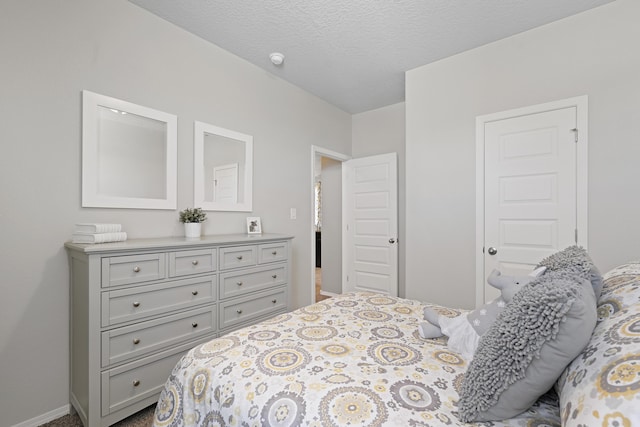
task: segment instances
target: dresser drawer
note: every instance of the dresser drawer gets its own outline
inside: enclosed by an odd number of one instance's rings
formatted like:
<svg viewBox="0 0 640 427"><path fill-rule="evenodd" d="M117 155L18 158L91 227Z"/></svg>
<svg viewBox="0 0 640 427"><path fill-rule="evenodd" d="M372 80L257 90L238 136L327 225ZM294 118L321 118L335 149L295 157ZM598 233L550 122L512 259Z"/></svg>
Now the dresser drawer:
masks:
<svg viewBox="0 0 640 427"><path fill-rule="evenodd" d="M176 364L185 353L196 345L212 338L204 338L198 341L188 343L166 351L101 373L101 415L105 416L125 408L139 401L159 395L166 381Z"/></svg>
<svg viewBox="0 0 640 427"><path fill-rule="evenodd" d="M220 299L237 296L256 290L260 290L279 285L285 284L287 279L287 268L286 264L279 264L223 273L220 274Z"/></svg>
<svg viewBox="0 0 640 427"><path fill-rule="evenodd" d="M167 312L191 307L202 304L215 302L217 293L216 289L217 281L215 275L179 280L159 284L140 286L134 288L102 292L101 298L102 308L102 326L108 326L161 314Z"/></svg>
<svg viewBox="0 0 640 427"><path fill-rule="evenodd" d="M219 249L220 257L220 269L224 270L242 267L252 266L257 264L257 247L254 245L249 245L243 246L224 247Z"/></svg>
<svg viewBox="0 0 640 427"><path fill-rule="evenodd" d="M286 242L276 242L278 243L262 244L258 246L258 263L261 264L275 262L285 261L288 256L288 247Z"/></svg>
<svg viewBox="0 0 640 427"><path fill-rule="evenodd" d="M102 262L101 281L102 287L114 286L152 281L165 278L165 253L151 253L153 254L133 255L103 258Z"/></svg>
<svg viewBox="0 0 640 427"><path fill-rule="evenodd" d="M219 302L220 329L231 327L240 323L276 312L287 308L287 290L284 286L268 292L263 292L244 297L238 298L228 301Z"/></svg>
<svg viewBox="0 0 640 427"><path fill-rule="evenodd" d="M217 252L215 248L214 249L198 250L171 252L169 255L169 276L174 277L194 274L214 272L216 269L217 263L216 258Z"/></svg>
<svg viewBox="0 0 640 427"><path fill-rule="evenodd" d="M215 333L215 305L189 311L108 331L102 332L102 363L103 367L135 358L149 353L158 351L181 342L192 340L204 335Z"/></svg>

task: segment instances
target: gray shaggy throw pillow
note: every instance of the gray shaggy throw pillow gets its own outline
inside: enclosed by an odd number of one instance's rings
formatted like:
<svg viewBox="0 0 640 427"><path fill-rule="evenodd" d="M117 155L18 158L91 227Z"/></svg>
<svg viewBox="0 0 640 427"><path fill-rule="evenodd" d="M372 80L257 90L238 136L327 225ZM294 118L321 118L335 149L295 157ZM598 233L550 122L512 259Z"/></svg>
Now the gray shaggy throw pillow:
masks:
<svg viewBox="0 0 640 427"><path fill-rule="evenodd" d="M463 380L461 395L458 405L460 419L464 422L502 420L512 418L528 409L539 397L549 390L568 364L580 353L589 341L596 322L596 299L589 280L568 274L563 270L548 273L524 286L514 297L481 340Z"/></svg>
<svg viewBox="0 0 640 427"><path fill-rule="evenodd" d="M587 252L584 248L574 245L566 248L545 258L539 263L537 267L547 267L547 271L551 271L564 270L577 276L589 279L591 283L597 300L599 299L603 286L603 279L601 273L594 264Z"/></svg>

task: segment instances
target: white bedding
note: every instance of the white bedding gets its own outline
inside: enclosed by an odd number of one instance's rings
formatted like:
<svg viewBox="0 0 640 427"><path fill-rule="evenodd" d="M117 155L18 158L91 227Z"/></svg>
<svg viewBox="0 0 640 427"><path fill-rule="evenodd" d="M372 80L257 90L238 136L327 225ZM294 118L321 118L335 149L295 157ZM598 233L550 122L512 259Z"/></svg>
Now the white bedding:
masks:
<svg viewBox="0 0 640 427"><path fill-rule="evenodd" d="M460 424L455 414L459 388L468 362L460 355L449 351L444 340L424 340L416 331L426 305L416 301L367 293L352 293L330 299L234 332L193 348L176 366L167 382L159 400L154 419L155 427L178 426L445 426ZM557 400L546 395L527 412L511 420L480 425L507 426L560 426ZM460 313L448 310L452 316Z"/></svg>

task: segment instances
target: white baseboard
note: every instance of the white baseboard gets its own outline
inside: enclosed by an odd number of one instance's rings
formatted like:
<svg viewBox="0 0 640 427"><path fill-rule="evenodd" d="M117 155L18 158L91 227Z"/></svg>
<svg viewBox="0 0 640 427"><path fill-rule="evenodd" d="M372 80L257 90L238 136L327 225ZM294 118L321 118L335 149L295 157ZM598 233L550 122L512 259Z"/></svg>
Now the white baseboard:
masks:
<svg viewBox="0 0 640 427"><path fill-rule="evenodd" d="M64 406L53 410L28 420L20 423L11 427L34 427L39 426L48 422L52 421L65 415L70 414L70 403Z"/></svg>
<svg viewBox="0 0 640 427"><path fill-rule="evenodd" d="M331 297L335 297L339 295L341 295L336 293L320 290L320 295L325 296Z"/></svg>

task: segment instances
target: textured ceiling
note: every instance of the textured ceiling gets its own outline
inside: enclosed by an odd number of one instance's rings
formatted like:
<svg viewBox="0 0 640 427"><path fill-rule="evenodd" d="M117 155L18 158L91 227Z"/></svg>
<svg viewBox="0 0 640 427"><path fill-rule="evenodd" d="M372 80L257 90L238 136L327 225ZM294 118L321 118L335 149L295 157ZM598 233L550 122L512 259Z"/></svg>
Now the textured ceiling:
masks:
<svg viewBox="0 0 640 427"><path fill-rule="evenodd" d="M312 93L347 112L357 113L404 101L404 72L435 61L613 1L611 0L228 0L131 0L129 1ZM269 62L268 55L276 51L285 54L285 62L278 68Z"/></svg>

